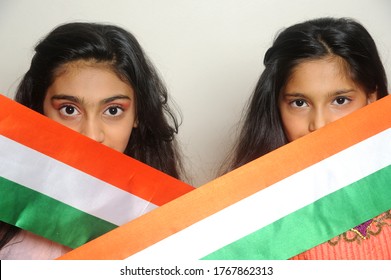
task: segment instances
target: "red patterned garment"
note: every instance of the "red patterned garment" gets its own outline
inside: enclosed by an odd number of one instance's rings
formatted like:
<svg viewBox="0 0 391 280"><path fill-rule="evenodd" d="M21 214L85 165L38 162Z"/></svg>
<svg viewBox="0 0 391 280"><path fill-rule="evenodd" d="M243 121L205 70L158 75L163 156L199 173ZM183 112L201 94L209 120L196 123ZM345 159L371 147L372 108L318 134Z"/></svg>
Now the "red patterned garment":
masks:
<svg viewBox="0 0 391 280"><path fill-rule="evenodd" d="M292 260L391 260L391 210L386 212L328 241L300 254L292 258Z"/></svg>

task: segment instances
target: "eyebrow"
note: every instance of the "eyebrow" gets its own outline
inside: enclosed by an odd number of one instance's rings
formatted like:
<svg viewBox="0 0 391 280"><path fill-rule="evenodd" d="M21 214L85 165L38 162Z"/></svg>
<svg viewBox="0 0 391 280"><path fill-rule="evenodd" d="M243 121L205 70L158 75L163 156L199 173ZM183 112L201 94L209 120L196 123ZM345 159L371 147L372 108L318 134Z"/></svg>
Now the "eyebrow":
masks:
<svg viewBox="0 0 391 280"><path fill-rule="evenodd" d="M79 103L79 104L83 103L83 100L78 97L64 94L59 94L51 97L51 100L67 100L75 103ZM105 104L106 104L114 101L120 99L126 99L130 100L132 99L128 96L124 95L117 95L104 99L98 103Z"/></svg>
<svg viewBox="0 0 391 280"><path fill-rule="evenodd" d="M330 94L330 96L334 96L342 94L351 93L349 92L353 92L356 91L352 88L348 89L350 88L346 89L342 89Z"/></svg>
<svg viewBox="0 0 391 280"><path fill-rule="evenodd" d="M113 96L102 100L100 103L105 104L112 102L116 100L121 99L119 100L124 99L130 100L132 99L128 96L124 95L115 95L117 96Z"/></svg>
<svg viewBox="0 0 391 280"><path fill-rule="evenodd" d="M81 103L81 100L77 97L68 95L60 94L59 95L55 95L51 97L51 100L66 100L77 103Z"/></svg>
<svg viewBox="0 0 391 280"><path fill-rule="evenodd" d="M280 96L283 97L296 97L305 98L307 97L303 94L299 93L284 93Z"/></svg>

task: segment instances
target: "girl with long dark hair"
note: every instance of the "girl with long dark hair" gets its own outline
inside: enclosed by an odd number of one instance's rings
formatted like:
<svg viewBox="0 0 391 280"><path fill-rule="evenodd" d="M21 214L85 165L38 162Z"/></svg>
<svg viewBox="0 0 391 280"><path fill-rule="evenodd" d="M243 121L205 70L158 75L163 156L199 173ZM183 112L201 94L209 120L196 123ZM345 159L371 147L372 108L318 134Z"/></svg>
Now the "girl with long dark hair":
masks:
<svg viewBox="0 0 391 280"><path fill-rule="evenodd" d="M105 24L76 22L60 25L38 43L29 69L24 76L17 90L15 100L20 103L84 135L176 178L184 176L179 149L175 138L178 131L179 122L175 113L168 104L167 90L154 67L133 35L119 26ZM0 221L0 258L46 259L58 257L69 249Z"/></svg>
<svg viewBox="0 0 391 280"><path fill-rule="evenodd" d="M235 169L282 146L324 126L387 95L387 81L385 71L373 39L366 29L357 21L346 18L320 18L293 25L280 32L264 56L264 70L248 103L240 133L233 150L224 166L225 172ZM293 259L374 259L391 257L391 217L389 211L368 221L363 232L358 231L364 226L362 224L331 240L297 256Z"/></svg>

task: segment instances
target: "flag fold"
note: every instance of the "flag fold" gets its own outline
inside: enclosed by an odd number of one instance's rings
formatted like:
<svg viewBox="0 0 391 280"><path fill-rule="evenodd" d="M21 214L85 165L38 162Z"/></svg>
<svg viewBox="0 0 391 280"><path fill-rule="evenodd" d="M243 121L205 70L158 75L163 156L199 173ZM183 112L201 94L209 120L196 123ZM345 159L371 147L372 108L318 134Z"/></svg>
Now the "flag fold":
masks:
<svg viewBox="0 0 391 280"><path fill-rule="evenodd" d="M389 115L391 108L391 96L388 96L243 166L192 191L64 255L61 259L124 259L147 262L163 260L168 261L192 261L202 259L287 259L326 241L391 208L391 166L391 119Z"/></svg>
<svg viewBox="0 0 391 280"><path fill-rule="evenodd" d="M138 161L111 149L61 125L19 104L4 96L0 96L0 220L11 224L72 248L77 247L166 203L194 189L194 188Z"/></svg>

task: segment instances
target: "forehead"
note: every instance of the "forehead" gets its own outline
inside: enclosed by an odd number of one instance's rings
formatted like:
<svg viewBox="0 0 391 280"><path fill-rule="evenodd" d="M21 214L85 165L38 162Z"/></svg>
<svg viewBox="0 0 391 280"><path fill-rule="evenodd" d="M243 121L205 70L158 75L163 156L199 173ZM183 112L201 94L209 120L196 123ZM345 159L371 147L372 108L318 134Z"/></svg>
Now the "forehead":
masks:
<svg viewBox="0 0 391 280"><path fill-rule="evenodd" d="M57 69L56 74L50 87L48 88L47 95L59 95L57 94L76 96L80 99L90 102L93 102L105 99L118 95L125 95L134 98L134 92L132 87L127 82L122 80L113 70L111 66L106 63L99 63L88 61L75 61L63 65Z"/></svg>
<svg viewBox="0 0 391 280"><path fill-rule="evenodd" d="M303 75L317 74L321 72L326 73L332 73L340 77L351 78L349 65L343 58L333 55L328 56L317 59L306 59L299 62L291 71L288 81L295 77L299 75L297 74Z"/></svg>
<svg viewBox="0 0 391 280"><path fill-rule="evenodd" d="M328 56L330 57L312 60L304 60L292 69L291 73L284 87L283 91L307 90L311 91L314 90L319 91L326 90L333 90L337 87L350 87L355 84L355 83L351 77L348 65L342 58L335 56Z"/></svg>
<svg viewBox="0 0 391 280"><path fill-rule="evenodd" d="M115 73L115 69L111 63L107 62L99 62L93 59L89 59L91 60L78 60L65 63L56 68L53 75L53 80L62 75L68 72L72 72L74 73L83 69L87 69L87 68L103 70Z"/></svg>

